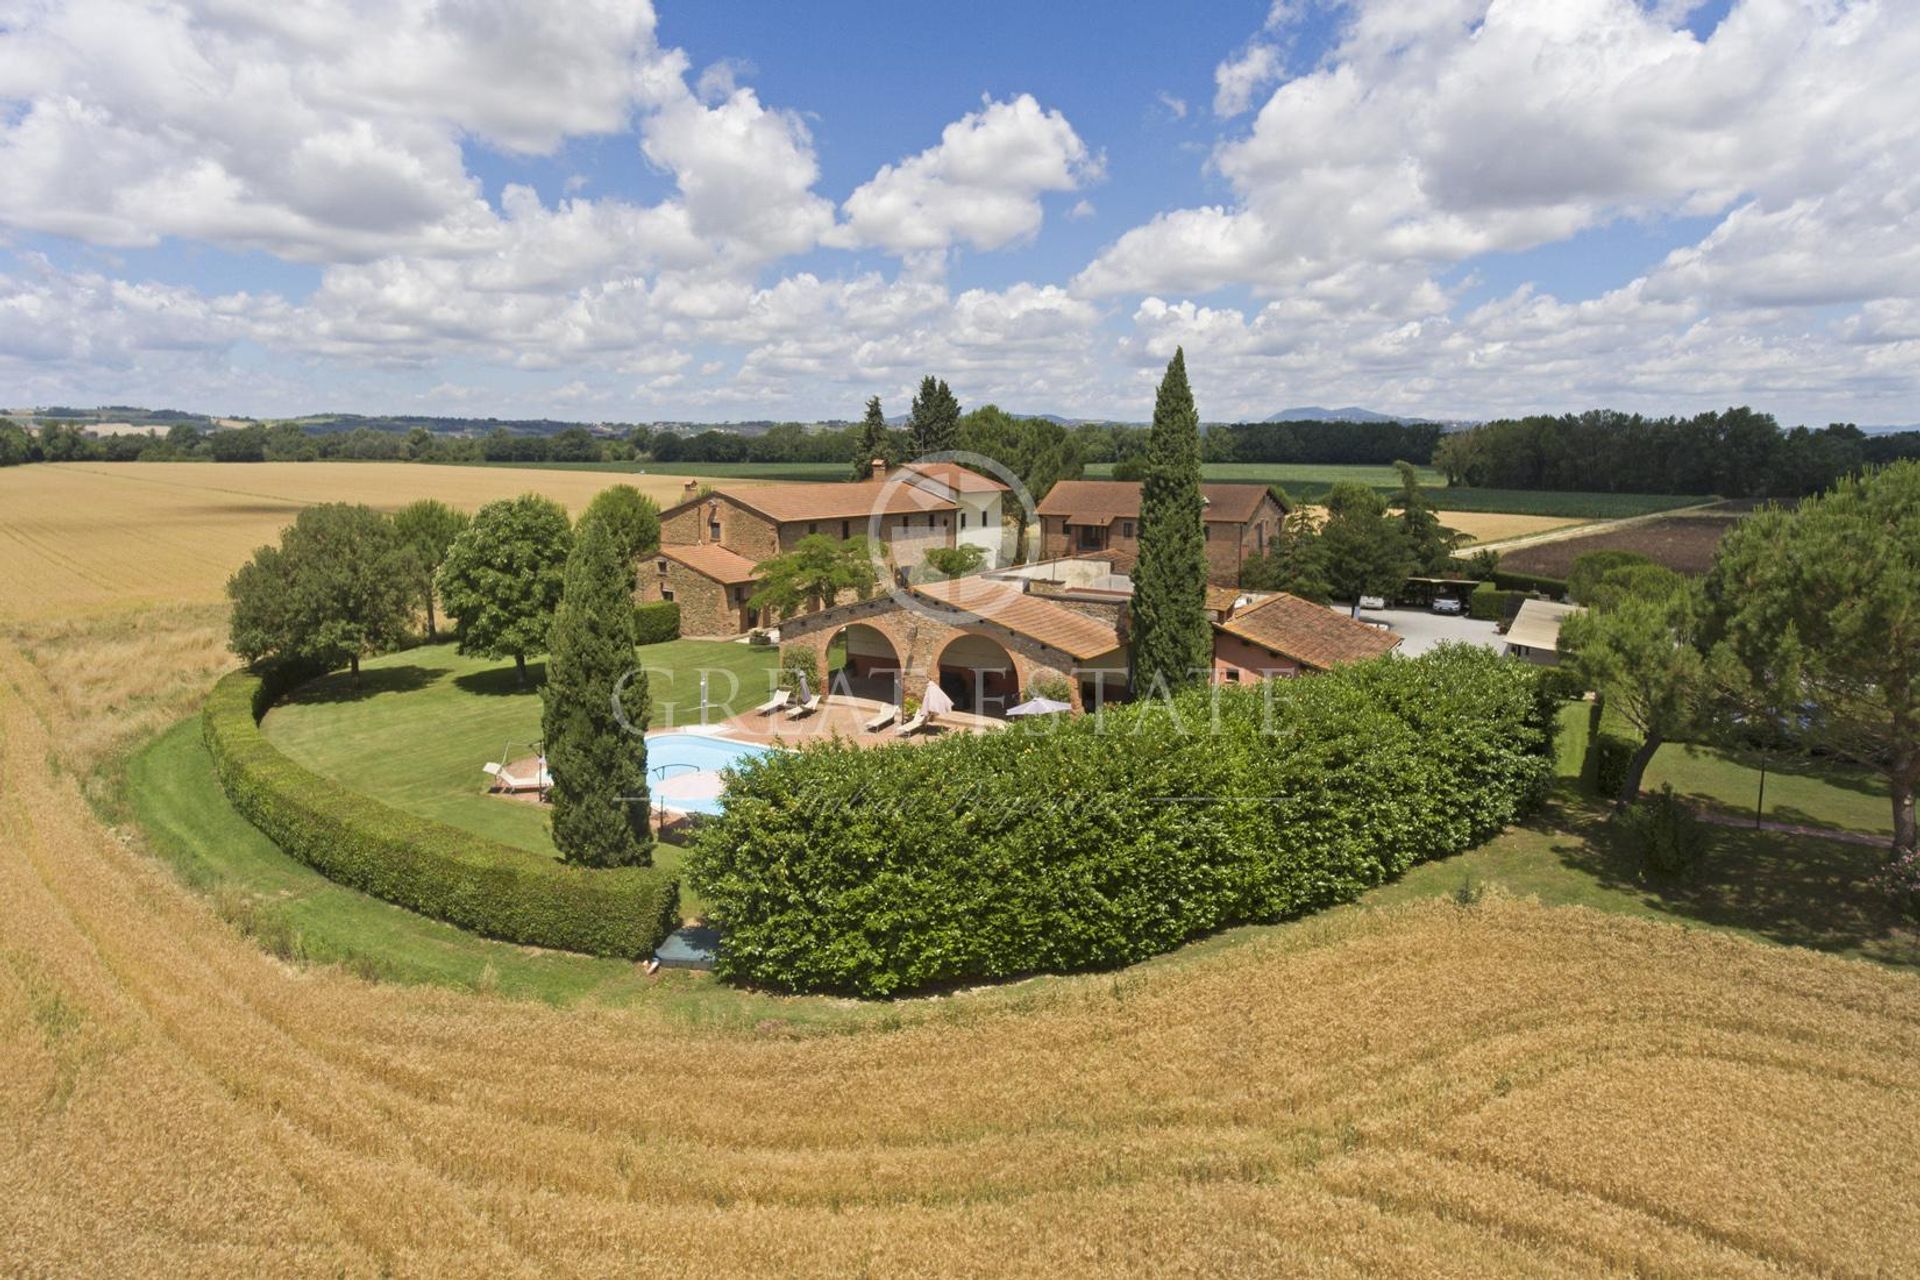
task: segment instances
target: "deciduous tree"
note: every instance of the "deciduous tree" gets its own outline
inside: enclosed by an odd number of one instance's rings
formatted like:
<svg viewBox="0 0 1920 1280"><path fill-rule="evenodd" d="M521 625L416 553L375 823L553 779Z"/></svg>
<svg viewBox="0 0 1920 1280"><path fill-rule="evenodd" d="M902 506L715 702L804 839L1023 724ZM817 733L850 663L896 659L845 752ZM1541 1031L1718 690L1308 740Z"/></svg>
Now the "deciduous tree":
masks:
<svg viewBox="0 0 1920 1280"><path fill-rule="evenodd" d="M582 514L580 526L592 520L606 523L613 538L615 549L624 566L629 592L634 588L638 561L658 550L661 535L660 510L656 503L632 485L616 484L600 491Z"/></svg>
<svg viewBox="0 0 1920 1280"><path fill-rule="evenodd" d="M1280 496L1287 511L1276 535L1269 543L1265 553L1249 557L1243 566L1240 585L1249 590L1284 591L1319 603L1330 599L1331 587L1328 582L1325 551L1311 512Z"/></svg>
<svg viewBox="0 0 1920 1280"><path fill-rule="evenodd" d="M650 834L644 733L649 713L647 679L635 661L632 600L627 569L610 520L584 518L565 566L563 595L548 634L548 675L542 691L542 736L552 783L549 793L553 840L565 861L598 868L650 863Z"/></svg>
<svg viewBox="0 0 1920 1280"><path fill-rule="evenodd" d="M749 601L751 607L778 617L819 610L833 603L843 591L851 591L860 599L867 599L878 584L866 538L856 537L841 541L820 533L798 539L792 550L760 563L756 570L761 583Z"/></svg>
<svg viewBox="0 0 1920 1280"><path fill-rule="evenodd" d="M1183 350L1177 349L1159 386L1148 443L1140 509L1139 558L1133 576L1132 630L1134 686L1142 691L1170 690L1201 681L1211 666L1212 632L1205 605L1207 573L1197 413L1185 369Z"/></svg>
<svg viewBox="0 0 1920 1280"><path fill-rule="evenodd" d="M485 505L454 541L435 581L444 609L455 620L460 652L515 659L518 684L527 685L526 658L544 651L554 611L562 597L565 565L572 543L571 526L564 509L551 500L531 493Z"/></svg>
<svg viewBox="0 0 1920 1280"><path fill-rule="evenodd" d="M454 541L469 522L470 517L438 500L420 499L394 514L395 531L410 554L409 578L416 600L425 608L429 639L437 637L435 579Z"/></svg>
<svg viewBox="0 0 1920 1280"><path fill-rule="evenodd" d="M1385 500L1369 486L1353 482L1339 482L1331 487L1322 502L1329 513L1319 533L1328 583L1336 599L1354 601L1355 613L1362 595L1390 596L1398 592L1414 567L1402 528L1389 515Z"/></svg>
<svg viewBox="0 0 1920 1280"><path fill-rule="evenodd" d="M412 605L408 576L409 556L389 519L363 505L323 504L305 508L282 534L279 546L264 546L228 580L227 593L231 601L230 648L250 663L266 658L296 659L334 666L347 662L357 680L361 657L398 644L404 637Z"/></svg>

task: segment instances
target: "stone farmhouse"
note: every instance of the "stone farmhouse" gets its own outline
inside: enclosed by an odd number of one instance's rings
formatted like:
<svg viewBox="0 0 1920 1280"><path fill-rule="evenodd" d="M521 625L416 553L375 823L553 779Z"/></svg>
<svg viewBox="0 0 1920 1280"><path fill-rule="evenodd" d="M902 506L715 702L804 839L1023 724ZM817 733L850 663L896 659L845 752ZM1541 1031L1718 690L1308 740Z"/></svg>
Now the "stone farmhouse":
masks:
<svg viewBox="0 0 1920 1280"><path fill-rule="evenodd" d="M903 571L919 565L928 549L968 544L982 547L984 568L998 568L1005 559L1003 523L1005 484L953 463L910 464L885 475L877 462L871 479L862 482L726 486L703 494L695 492L661 514L661 550L640 566L638 592L641 602L670 600L679 603L683 636L733 636L763 624L749 603L758 583L756 565L793 548L803 538L817 533L836 539L876 537L890 562Z"/></svg>
<svg viewBox="0 0 1920 1280"><path fill-rule="evenodd" d="M1041 521L1041 556L1049 560L1070 557L1105 559L1120 573L1130 572L1138 561L1141 488L1139 482L1074 480L1058 482L1036 509ZM1278 533L1287 509L1261 484L1210 483L1201 485L1209 582L1226 586L1238 585L1242 565L1249 556L1263 554Z"/></svg>

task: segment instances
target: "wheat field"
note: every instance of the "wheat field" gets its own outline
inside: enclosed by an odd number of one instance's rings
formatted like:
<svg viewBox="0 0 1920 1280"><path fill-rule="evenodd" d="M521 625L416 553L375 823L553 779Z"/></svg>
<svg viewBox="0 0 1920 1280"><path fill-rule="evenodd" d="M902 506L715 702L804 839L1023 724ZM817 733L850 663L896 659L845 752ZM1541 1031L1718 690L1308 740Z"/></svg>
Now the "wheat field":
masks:
<svg viewBox="0 0 1920 1280"><path fill-rule="evenodd" d="M289 966L258 950L87 803L90 773L205 689L219 617L202 596L159 605L148 583L123 584L121 560L186 583L225 577L184 552L173 566L127 522L117 540L89 527L92 506L124 499L113 482L0 475L0 526L17 527L15 497L37 485L60 489L35 519L64 555L28 596L0 601L0 1274L180 1275L927 1275L1888 1276L1920 1273L1920 984L1891 970L1711 933L1508 900L1350 911L1205 945L1124 973L1053 979L869 1010L829 1035L770 1016L744 1028L708 1026L671 1007L562 1009ZM418 491L452 498L468 472L417 467Z"/></svg>

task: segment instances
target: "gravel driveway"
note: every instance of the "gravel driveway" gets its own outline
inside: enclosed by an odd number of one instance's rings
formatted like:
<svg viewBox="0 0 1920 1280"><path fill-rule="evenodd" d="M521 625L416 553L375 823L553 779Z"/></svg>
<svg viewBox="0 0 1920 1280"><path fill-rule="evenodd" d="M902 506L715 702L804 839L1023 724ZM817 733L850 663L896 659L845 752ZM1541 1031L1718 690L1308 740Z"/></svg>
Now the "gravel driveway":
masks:
<svg viewBox="0 0 1920 1280"><path fill-rule="evenodd" d="M1402 643L1394 652L1404 656L1417 656L1448 640L1480 644L1497 652L1504 652L1504 638L1498 634L1494 623L1473 620L1464 616L1436 615L1421 609L1388 608L1383 610L1361 609L1359 616L1362 621L1386 623L1395 634L1402 636ZM1350 614L1350 606L1336 605L1330 606L1342 615Z"/></svg>

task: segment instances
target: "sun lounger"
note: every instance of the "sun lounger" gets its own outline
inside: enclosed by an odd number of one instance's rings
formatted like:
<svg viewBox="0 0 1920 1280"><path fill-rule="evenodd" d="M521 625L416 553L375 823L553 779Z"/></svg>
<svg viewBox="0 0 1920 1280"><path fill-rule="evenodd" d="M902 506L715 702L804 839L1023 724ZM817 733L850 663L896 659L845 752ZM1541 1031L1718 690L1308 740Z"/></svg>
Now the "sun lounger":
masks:
<svg viewBox="0 0 1920 1280"><path fill-rule="evenodd" d="M907 737L927 727L932 717L930 712L923 708L910 719L900 725L895 732L898 737Z"/></svg>
<svg viewBox="0 0 1920 1280"><path fill-rule="evenodd" d="M765 716L769 716L786 708L791 698L791 693L787 690L780 690L765 703L755 708L755 713Z"/></svg>
<svg viewBox="0 0 1920 1280"><path fill-rule="evenodd" d="M513 792L543 789L544 779L537 774L531 777L512 773L508 767L495 762L489 762L483 765L483 771L493 778L495 789Z"/></svg>
<svg viewBox="0 0 1920 1280"><path fill-rule="evenodd" d="M894 706L887 706L864 723L863 730L867 732L878 732L894 721L898 713L898 708Z"/></svg>
<svg viewBox="0 0 1920 1280"><path fill-rule="evenodd" d="M804 702L788 708L785 712L785 717L790 720L796 720L812 714L820 708L823 700L822 695L815 694Z"/></svg>

